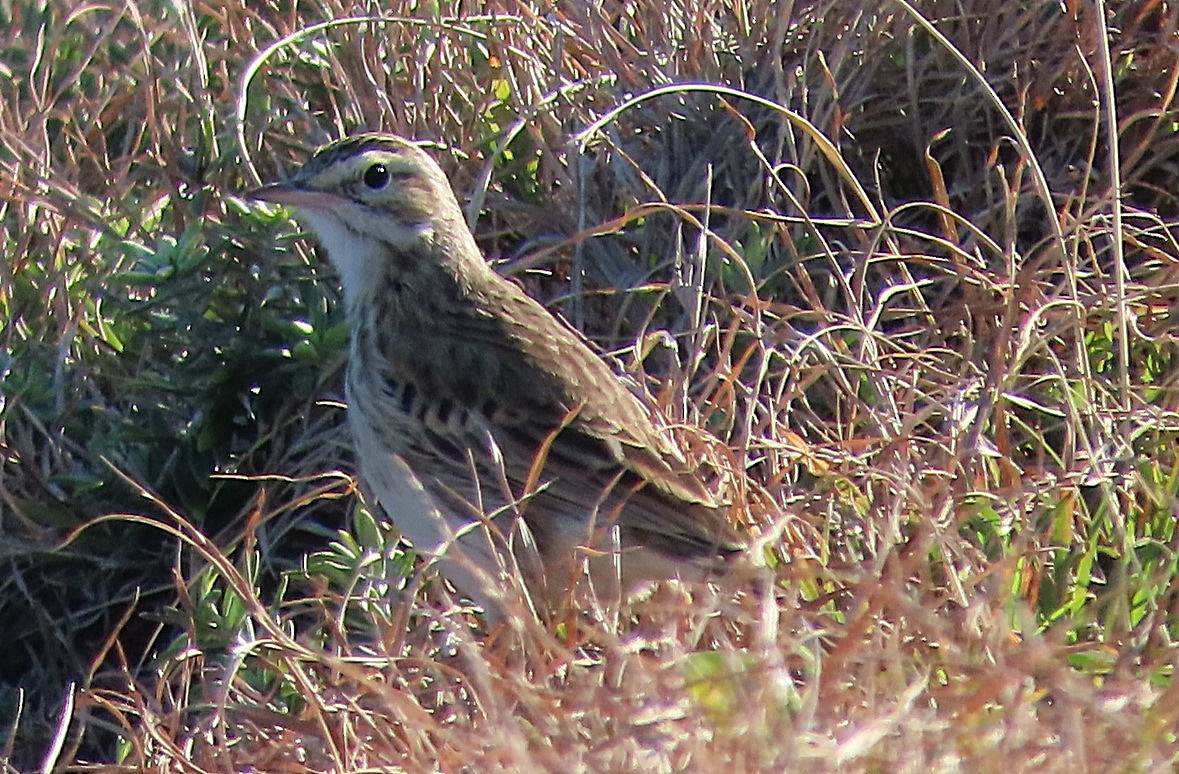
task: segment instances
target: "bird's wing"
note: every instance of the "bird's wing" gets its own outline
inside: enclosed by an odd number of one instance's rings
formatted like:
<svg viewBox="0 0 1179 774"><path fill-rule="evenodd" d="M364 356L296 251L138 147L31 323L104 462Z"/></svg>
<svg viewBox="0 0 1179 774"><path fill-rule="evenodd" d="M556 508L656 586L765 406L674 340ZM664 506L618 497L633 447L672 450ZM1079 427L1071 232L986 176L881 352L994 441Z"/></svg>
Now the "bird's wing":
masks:
<svg viewBox="0 0 1179 774"><path fill-rule="evenodd" d="M507 380L515 385L506 395L532 394L536 399L533 418L545 434L560 426L561 432L554 435L549 453L603 469L623 467L678 500L712 506L716 504L713 496L689 468L666 429L580 336L513 285L505 282L501 304L507 306L507 344L524 355L504 357ZM540 374L543 390L529 390Z"/></svg>
<svg viewBox="0 0 1179 774"><path fill-rule="evenodd" d="M395 378L413 380L427 394L471 408L482 418L510 462L545 454L546 472L575 471L554 493L584 507L601 498L603 489L611 486L633 490L623 512L624 526L666 538L730 546L737 537L718 510L718 501L686 464L668 435L650 412L575 332L565 326L518 288L504 280L477 304L436 311L445 316L398 348L390 367ZM523 483L531 473L525 464L506 471L513 486ZM439 378L438 362L447 362L446 379Z"/></svg>

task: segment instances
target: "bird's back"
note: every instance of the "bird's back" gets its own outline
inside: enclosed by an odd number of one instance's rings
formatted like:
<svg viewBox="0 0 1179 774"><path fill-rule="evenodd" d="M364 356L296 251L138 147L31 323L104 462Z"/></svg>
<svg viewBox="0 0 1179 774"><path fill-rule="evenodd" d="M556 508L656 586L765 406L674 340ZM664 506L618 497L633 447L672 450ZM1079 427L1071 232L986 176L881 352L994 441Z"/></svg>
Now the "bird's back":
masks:
<svg viewBox="0 0 1179 774"><path fill-rule="evenodd" d="M454 281L448 291L467 297L403 305L406 314L386 317L382 336L370 343L371 352L354 351L350 368L381 371L384 395L353 394L349 400L385 402L384 420L398 436L388 441L449 509L493 511L513 503L548 554L557 555L576 545L601 542L616 524L623 548L654 553L671 562L699 563L704 573L740 549L741 542L718 501L678 451L666 429L581 338L513 284L490 271L473 294Z"/></svg>

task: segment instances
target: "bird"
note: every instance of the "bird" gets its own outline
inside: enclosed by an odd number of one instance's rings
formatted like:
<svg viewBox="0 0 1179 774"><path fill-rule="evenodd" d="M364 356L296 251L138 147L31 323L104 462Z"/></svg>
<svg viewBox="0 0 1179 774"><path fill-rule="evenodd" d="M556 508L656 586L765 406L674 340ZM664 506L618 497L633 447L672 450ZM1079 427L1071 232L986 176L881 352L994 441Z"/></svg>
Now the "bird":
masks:
<svg viewBox="0 0 1179 774"><path fill-rule="evenodd" d="M492 268L483 257L444 171L422 146L397 134L365 133L345 137L321 148L288 178L251 191L247 198L289 207L320 243L339 274L350 338L344 393L363 494L376 502L418 553L435 562L460 593L487 608L496 583L515 567L526 590L549 607L568 597L581 577L622 597L648 582L669 579L700 581L721 577L749 545L700 469L689 464L671 433L667 420L608 364L577 331Z"/></svg>

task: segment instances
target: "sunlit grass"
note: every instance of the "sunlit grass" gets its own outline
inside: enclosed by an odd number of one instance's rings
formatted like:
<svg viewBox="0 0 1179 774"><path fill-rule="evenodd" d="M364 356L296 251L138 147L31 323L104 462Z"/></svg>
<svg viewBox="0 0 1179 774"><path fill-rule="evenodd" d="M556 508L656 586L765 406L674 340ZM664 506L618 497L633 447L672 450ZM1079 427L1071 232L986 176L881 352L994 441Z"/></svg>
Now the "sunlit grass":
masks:
<svg viewBox="0 0 1179 774"><path fill-rule="evenodd" d="M98 761L140 768L359 770L820 770L1168 768L1179 750L1174 637L1179 419L1179 264L1173 14L1155 2L1116 4L1104 30L1093 6L921 2L942 40L902 4L717 2L700 5L557 6L442 7L378 19L335 1L294 12L267 5L14 6L0 50L0 460L0 644L0 759L15 770ZM524 606L495 628L418 571L391 527L358 507L338 379L347 344L334 277L283 213L246 206L234 193L288 168L341 132L379 127L434 142L489 260L588 335L651 392L693 452L709 454L774 576L773 590L659 587L620 619L607 606L542 624ZM1116 150L1104 125L1111 107L1119 128ZM1111 35L1109 67L1093 43Z"/></svg>

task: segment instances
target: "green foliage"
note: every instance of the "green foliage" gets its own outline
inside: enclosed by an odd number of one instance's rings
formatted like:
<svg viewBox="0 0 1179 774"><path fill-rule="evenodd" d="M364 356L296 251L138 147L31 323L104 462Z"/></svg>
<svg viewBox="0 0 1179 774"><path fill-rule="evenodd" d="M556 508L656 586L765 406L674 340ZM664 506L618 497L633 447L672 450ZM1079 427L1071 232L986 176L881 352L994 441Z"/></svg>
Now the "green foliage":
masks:
<svg viewBox="0 0 1179 774"><path fill-rule="evenodd" d="M343 360L347 329L329 296L330 289L312 279L305 265L262 247L277 222L232 205L237 219L228 226L193 216L191 202L170 198L132 229L136 233L158 230L160 221L189 220L179 238L164 234L149 243L130 235L131 226L125 223L95 239L89 276L71 285L78 315L72 338L52 348L20 341L13 355L21 369L8 372L4 388L10 398L44 412L46 426L59 426L88 450L85 467L74 473L64 499L82 504L80 493L113 486L112 472L98 461L104 459L182 507L198 524L219 507L215 498L226 488L208 479L216 469L239 464L292 402L311 400L325 374ZM88 395L63 406L58 399L62 379L84 381ZM20 318L24 326L40 325L34 313L26 311ZM28 265L34 275L45 263L33 255ZM68 345L64 362L50 363ZM243 244L254 244L255 256Z"/></svg>
<svg viewBox="0 0 1179 774"><path fill-rule="evenodd" d="M396 605L409 602L398 593L405 590L414 570L413 554L399 544L399 534L388 521L379 521L368 511L363 509L354 514L350 530L340 530L336 539L326 549L308 554L298 578L303 582L318 585L325 583L332 597L343 600L344 604L337 616L341 627L351 632L373 632L373 620L394 621Z"/></svg>

